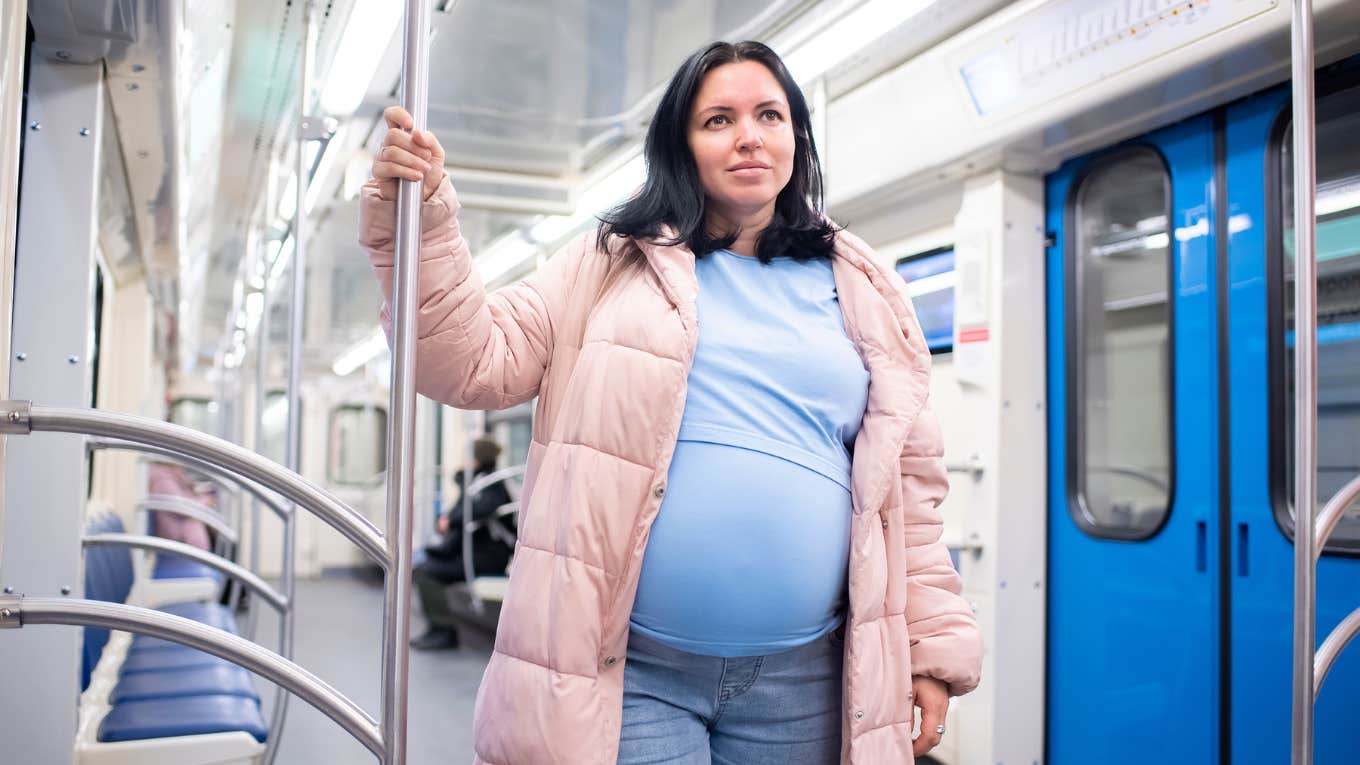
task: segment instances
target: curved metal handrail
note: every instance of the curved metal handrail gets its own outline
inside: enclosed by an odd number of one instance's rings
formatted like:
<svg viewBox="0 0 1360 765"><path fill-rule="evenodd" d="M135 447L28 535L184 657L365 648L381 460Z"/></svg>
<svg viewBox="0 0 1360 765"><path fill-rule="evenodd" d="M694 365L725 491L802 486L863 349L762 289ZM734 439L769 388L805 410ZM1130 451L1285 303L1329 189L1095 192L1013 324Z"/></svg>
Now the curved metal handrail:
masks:
<svg viewBox="0 0 1360 765"><path fill-rule="evenodd" d="M117 533L101 533L83 536L82 541L83 546L122 546L158 552L172 553L205 565L242 583L246 588L259 595L270 605L281 612L288 607L289 598L273 588L259 576L240 565L188 544L159 537Z"/></svg>
<svg viewBox="0 0 1360 765"><path fill-rule="evenodd" d="M143 443L109 438L93 437L87 439L86 446L88 451L108 450L134 451L163 458L205 474L215 479L224 486L235 486L243 490L272 510L280 518L286 518L291 510L257 485L211 463L191 456L178 454L155 444Z"/></svg>
<svg viewBox="0 0 1360 765"><path fill-rule="evenodd" d="M523 476L526 470L527 465L518 465L505 468L483 475L472 482L469 486L466 493L470 496L475 495L489 486L501 481L513 478L519 478Z"/></svg>
<svg viewBox="0 0 1360 765"><path fill-rule="evenodd" d="M162 494L151 494L137 504L137 509L169 513L198 521L206 525L223 539L234 545L239 541L237 533L216 511L200 503L178 496Z"/></svg>
<svg viewBox="0 0 1360 765"><path fill-rule="evenodd" d="M159 638L191 647L225 659L286 688L330 718L377 756L384 757L384 748L376 721L348 698L305 669L271 651L245 639L185 618L154 610L123 604L81 599L16 597L0 616L7 623L2 626L50 624L103 627Z"/></svg>
<svg viewBox="0 0 1360 765"><path fill-rule="evenodd" d="M1335 662L1347 646L1360 630L1360 607L1353 611L1331 632L1317 651L1314 661L1314 703L1320 693L1323 683Z"/></svg>
<svg viewBox="0 0 1360 765"><path fill-rule="evenodd" d="M1360 475L1357 475L1337 492L1325 505L1318 517L1313 553L1314 563L1318 561L1326 544L1334 532L1336 527L1344 516L1346 509L1360 497Z"/></svg>
<svg viewBox="0 0 1360 765"><path fill-rule="evenodd" d="M298 475L257 454L229 442L182 426L128 414L99 410L35 406L26 401L9 400L0 403L0 434L25 434L31 431L85 434L159 445L164 448L196 457L217 460L224 469L231 470L283 496L315 514L352 542L385 571L391 568L383 535L365 518L329 493Z"/></svg>

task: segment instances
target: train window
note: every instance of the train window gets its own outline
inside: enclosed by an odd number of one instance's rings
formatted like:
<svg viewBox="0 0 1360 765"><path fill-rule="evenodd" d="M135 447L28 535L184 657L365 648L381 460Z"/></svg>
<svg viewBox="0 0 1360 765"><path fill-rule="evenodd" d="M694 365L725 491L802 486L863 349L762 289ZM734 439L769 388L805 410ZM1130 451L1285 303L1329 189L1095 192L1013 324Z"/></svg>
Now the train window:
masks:
<svg viewBox="0 0 1360 765"><path fill-rule="evenodd" d="M202 398L186 398L175 399L171 405L170 422L210 435L218 435L219 429L219 407L216 402Z"/></svg>
<svg viewBox="0 0 1360 765"><path fill-rule="evenodd" d="M955 249L951 246L904 257L897 262L895 270L907 280L909 293L928 346L932 354L952 351L954 331L955 275Z"/></svg>
<svg viewBox="0 0 1360 765"><path fill-rule="evenodd" d="M510 409L486 413L486 429L503 448L500 465L506 467L525 464L532 436L532 418L533 408L528 404L522 404Z"/></svg>
<svg viewBox="0 0 1360 765"><path fill-rule="evenodd" d="M333 410L330 417L329 452L327 473L329 482L346 485L367 484L386 469L386 447L387 413L386 408L374 406L344 405Z"/></svg>
<svg viewBox="0 0 1360 765"><path fill-rule="evenodd" d="M1170 205L1169 176L1162 158L1152 149L1140 148L1115 155L1097 164L1076 187L1070 219L1076 226L1069 266L1072 299L1068 311L1069 347L1076 350L1070 364L1071 414L1079 424L1072 430L1070 475L1074 477L1072 510L1078 525L1093 536L1124 539L1146 538L1156 533L1169 513L1172 490L1171 306L1168 300L1170 277Z"/></svg>
<svg viewBox="0 0 1360 765"><path fill-rule="evenodd" d="M1317 218L1318 400L1318 502L1324 503L1360 471L1360 88L1353 88L1319 99L1316 112L1317 192L1315 208ZM1282 218L1279 266L1282 270L1281 325L1276 331L1277 347L1283 347L1284 363L1277 365L1277 411L1281 411L1283 458L1276 467L1285 491L1275 510L1281 527L1292 537L1294 474L1294 262L1292 130L1286 129L1281 138L1279 176L1284 189L1279 212ZM1360 551L1360 501L1349 507L1327 546L1331 550Z"/></svg>

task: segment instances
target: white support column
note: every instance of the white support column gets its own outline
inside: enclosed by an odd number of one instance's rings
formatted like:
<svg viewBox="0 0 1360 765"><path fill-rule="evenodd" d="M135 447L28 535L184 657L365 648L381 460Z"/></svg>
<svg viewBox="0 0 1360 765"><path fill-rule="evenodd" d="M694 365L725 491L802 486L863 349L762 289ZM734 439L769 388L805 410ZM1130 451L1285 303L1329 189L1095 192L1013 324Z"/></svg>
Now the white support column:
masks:
<svg viewBox="0 0 1360 765"><path fill-rule="evenodd" d="M955 763L1003 763L1007 765L1033 765L1043 762L1045 665L1046 457L1043 189L1041 179L996 171L967 181L956 222L956 331L952 368L962 412L973 413L965 427L971 438L945 457L950 464L966 463L976 454L981 473L953 472L951 484L970 483L971 500L962 520L963 548L959 555L967 599L975 606L986 644L981 688L957 702Z"/></svg>
<svg viewBox="0 0 1360 765"><path fill-rule="evenodd" d="M61 63L35 50L31 61L14 294L10 381L11 396L52 406L85 407L91 403L90 347L94 300L93 281L98 179L104 97L101 65ZM87 479L84 445L78 437L45 433L8 440L5 503L8 511L1 541L0 584L32 597L83 596L81 543ZM81 631L76 629L20 630L4 636L0 662L0 696L8 700L0 717L0 734L7 762L59 765L72 762L81 656Z"/></svg>

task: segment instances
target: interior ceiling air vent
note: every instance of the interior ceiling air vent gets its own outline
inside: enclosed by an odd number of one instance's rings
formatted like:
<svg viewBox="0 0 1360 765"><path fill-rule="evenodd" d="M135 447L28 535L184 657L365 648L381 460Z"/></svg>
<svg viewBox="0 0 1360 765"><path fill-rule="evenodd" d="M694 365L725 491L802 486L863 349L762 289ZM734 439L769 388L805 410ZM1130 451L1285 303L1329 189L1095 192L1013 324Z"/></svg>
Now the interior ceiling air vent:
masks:
<svg viewBox="0 0 1360 765"><path fill-rule="evenodd" d="M570 215L577 208L573 183L561 179L490 171L450 168L448 172L463 207L525 214Z"/></svg>

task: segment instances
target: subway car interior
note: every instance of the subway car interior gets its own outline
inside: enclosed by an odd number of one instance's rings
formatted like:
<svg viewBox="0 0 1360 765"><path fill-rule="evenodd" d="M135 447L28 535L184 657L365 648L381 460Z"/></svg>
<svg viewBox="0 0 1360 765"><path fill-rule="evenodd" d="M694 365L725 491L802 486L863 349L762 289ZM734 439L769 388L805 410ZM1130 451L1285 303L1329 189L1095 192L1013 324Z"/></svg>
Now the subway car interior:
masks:
<svg viewBox="0 0 1360 765"><path fill-rule="evenodd" d="M383 110L401 105L441 141L476 273L490 291L527 278L643 184L646 131L672 71L712 40L760 40L780 54L806 97L825 181L824 214L862 239L904 280L931 355L930 402L942 426L949 483L941 532L985 641L980 687L951 701L943 742L920 761L949 765L1338 765L1357 762L1360 655L1345 648L1360 618L1360 1L1331 0L6 0L0 3L0 377L0 762L54 765L477 762L472 718L514 561L519 496L543 437L533 402L498 411L464 411L413 393L407 319L422 308L397 294L390 336L379 319L384 299L359 239L360 195L387 132ZM459 529L458 581L433 589L457 625L456 640L432 646L410 569L451 526ZM509 564L474 571L472 542L503 545ZM495 482L506 492L489 512L473 511L473 497ZM399 224L417 223L416 184L404 184ZM398 260L418 242L419 227L398 232Z"/></svg>

